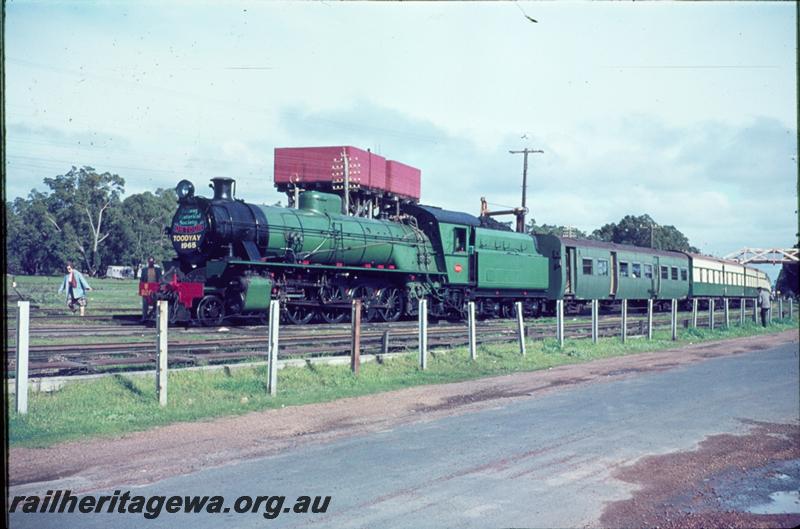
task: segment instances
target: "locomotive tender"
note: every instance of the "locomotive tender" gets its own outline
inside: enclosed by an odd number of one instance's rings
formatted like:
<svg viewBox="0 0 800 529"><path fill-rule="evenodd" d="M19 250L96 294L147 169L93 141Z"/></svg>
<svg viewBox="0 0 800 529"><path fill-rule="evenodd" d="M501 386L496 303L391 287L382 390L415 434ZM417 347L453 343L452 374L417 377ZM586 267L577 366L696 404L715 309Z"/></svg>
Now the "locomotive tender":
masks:
<svg viewBox="0 0 800 529"><path fill-rule="evenodd" d="M298 193L296 208L258 206L234 198L235 182L229 178L213 178L213 198L195 197L193 184L183 179L177 186L179 205L168 231L178 257L167 263L161 285L151 285L142 291L170 301L171 321L196 321L207 326L220 325L225 318L265 319L270 300L280 299L284 319L299 325L317 320L336 324L349 318L352 299L361 299L365 321L393 321L416 314L418 299L427 297L432 317L463 319L468 301L475 301L480 317L511 317L517 300L522 302L525 316L537 316L552 309L555 299L565 299L569 308L578 309L591 298L609 302L652 299L658 304L673 299L754 298L758 287L770 288L769 279L759 270L705 256L545 235L535 236L485 227L477 216L407 202L385 218L358 217L342 214L342 201L339 195L312 190Z"/></svg>

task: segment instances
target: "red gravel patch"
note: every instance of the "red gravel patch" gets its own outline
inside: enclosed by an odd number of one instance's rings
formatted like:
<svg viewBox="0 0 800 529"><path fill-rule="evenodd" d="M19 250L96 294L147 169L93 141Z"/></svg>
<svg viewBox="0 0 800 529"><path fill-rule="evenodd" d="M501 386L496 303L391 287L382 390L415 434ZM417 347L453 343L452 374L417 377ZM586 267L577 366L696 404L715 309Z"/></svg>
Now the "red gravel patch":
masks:
<svg viewBox="0 0 800 529"><path fill-rule="evenodd" d="M770 496L769 481L763 478L775 472L768 469L778 462L797 462L800 458L800 423L790 424L751 423L753 427L747 435L722 434L709 437L701 443L696 450L646 457L630 466L624 467L615 474L615 478L641 486L632 498L612 503L607 506L600 520L600 526L612 528L658 527L663 529L680 528L756 528L797 527L800 523L800 514L753 514L747 511L748 496L753 499L753 486L765 489L754 493L766 499ZM791 487L800 476L796 476L790 483Z"/></svg>

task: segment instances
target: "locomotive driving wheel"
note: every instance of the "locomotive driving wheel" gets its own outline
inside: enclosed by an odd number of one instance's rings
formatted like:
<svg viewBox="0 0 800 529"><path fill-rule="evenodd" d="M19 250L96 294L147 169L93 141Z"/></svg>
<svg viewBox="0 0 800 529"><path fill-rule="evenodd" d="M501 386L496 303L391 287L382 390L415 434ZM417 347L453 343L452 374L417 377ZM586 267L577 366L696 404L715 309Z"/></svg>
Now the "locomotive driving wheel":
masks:
<svg viewBox="0 0 800 529"><path fill-rule="evenodd" d="M362 321L369 322L375 321L378 315L378 310L372 307L378 300L377 294L374 288L366 285L359 285L351 290L351 299L361 299L362 303Z"/></svg>
<svg viewBox="0 0 800 529"><path fill-rule="evenodd" d="M190 312L183 304L176 300L169 302L169 324L172 325L182 322L187 326L191 319Z"/></svg>
<svg viewBox="0 0 800 529"><path fill-rule="evenodd" d="M208 327L220 325L224 319L225 313L223 300L219 296L213 295L207 295L202 298L197 307L197 318L201 325Z"/></svg>
<svg viewBox="0 0 800 529"><path fill-rule="evenodd" d="M320 317L327 323L340 323L345 320L348 314L347 310L340 307L331 306L329 305L344 303L346 300L346 293L344 288L340 286L325 285L320 287L319 296L323 306L319 311Z"/></svg>
<svg viewBox="0 0 800 529"><path fill-rule="evenodd" d="M309 323L313 318L315 313L313 307L309 305L291 303L293 304L286 304L285 311L285 315L290 322L297 325L303 325ZM293 301L308 302L308 297L304 290L303 297Z"/></svg>
<svg viewBox="0 0 800 529"><path fill-rule="evenodd" d="M404 307L404 300L401 290L397 288L389 287L380 290L378 294L378 301L381 307L378 311L380 318L386 322L393 322L398 320L402 315Z"/></svg>

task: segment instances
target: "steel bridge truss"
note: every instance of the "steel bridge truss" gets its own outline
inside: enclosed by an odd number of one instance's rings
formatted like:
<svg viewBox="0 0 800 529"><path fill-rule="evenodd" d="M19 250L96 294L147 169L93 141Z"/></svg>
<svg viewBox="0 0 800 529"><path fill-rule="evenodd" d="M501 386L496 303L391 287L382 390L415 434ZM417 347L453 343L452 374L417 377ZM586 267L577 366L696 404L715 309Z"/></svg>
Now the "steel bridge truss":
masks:
<svg viewBox="0 0 800 529"><path fill-rule="evenodd" d="M744 248L725 256L725 259L730 259L735 260L743 264L775 264L796 263L800 262L800 251L796 248L790 248L786 249L776 248L765 249L759 248Z"/></svg>

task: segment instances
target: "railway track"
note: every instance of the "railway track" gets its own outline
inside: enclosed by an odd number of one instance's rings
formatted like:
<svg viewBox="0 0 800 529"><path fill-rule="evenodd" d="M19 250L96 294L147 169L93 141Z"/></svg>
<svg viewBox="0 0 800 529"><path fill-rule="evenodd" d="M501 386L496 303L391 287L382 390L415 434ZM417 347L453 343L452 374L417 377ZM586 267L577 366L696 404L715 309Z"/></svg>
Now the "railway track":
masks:
<svg viewBox="0 0 800 529"><path fill-rule="evenodd" d="M151 336L153 332L153 324L143 325L136 319L119 320L113 324L98 325L90 324L46 324L34 322L29 329L31 338L51 339L75 337L110 336ZM211 335L221 333L232 335L266 335L266 325L236 325L224 326L217 327L171 327L170 333L177 336ZM334 331L350 332L350 323L341 324L311 324L300 326L285 324L281 326L281 336L296 334L313 335ZM363 323L362 328L366 329L399 328L406 326L416 328L418 322L414 320L389 323ZM515 325L512 320L485 320L481 325ZM551 318L528 321L525 325L554 325ZM612 314L600 317L602 321L620 321L620 317ZM670 316L656 314L654 321L668 320ZM589 316L572 316L572 320L589 321ZM8 324L7 330L12 336L17 326ZM634 318L638 315L632 315L628 318Z"/></svg>
<svg viewBox="0 0 800 529"><path fill-rule="evenodd" d="M152 332L153 324L144 325L140 322L138 314L97 315L94 319L87 316L78 321L56 324L49 321L64 322L65 316L61 316L47 315L31 322L30 330L31 336L53 338L75 336L93 336L97 335L110 336L135 336ZM317 332L322 329L350 329L349 323L339 324L327 324L323 323L298 326L282 324L281 333L297 331L302 332ZM266 325L240 324L222 325L227 332L249 334L266 332ZM213 334L216 328L172 326L181 333ZM7 314L6 330L12 335L16 328L16 320ZM387 323L375 323L363 325L416 325L416 320ZM601 314L601 319L620 321L620 317L617 313ZM567 315L567 319L589 320L591 315L585 314ZM644 312L629 310L629 318L644 317ZM670 318L667 313L655 313L654 321ZM551 321L552 317L534 320L534 322ZM87 322L101 321L109 323L96 324ZM679 315L690 313L679 313Z"/></svg>
<svg viewBox="0 0 800 529"><path fill-rule="evenodd" d="M75 344L36 344L35 339L29 350L29 371L31 376L63 376L148 369L155 366L155 332L151 329L140 327L135 333L149 336L150 340L132 342L128 341ZM189 329L170 333L169 362L171 367L183 367L238 362L266 358L267 344L266 326L231 329L219 338L209 339L200 335L210 334L208 329ZM314 356L339 356L349 354L351 343L350 325L318 325L314 326L286 326L281 328L280 358L306 358ZM363 354L375 354L416 350L418 343L417 322L398 322L391 324L366 324L362 327L361 348ZM448 324L430 325L428 341L430 349L463 346L468 343L467 324ZM478 323L477 333L478 345L516 341L516 325L510 320L493 320ZM591 337L591 322L578 319L565 323L565 336L571 338ZM542 323L534 322L526 325L526 336L530 339L553 338L555 331L552 322ZM599 336L618 336L620 332L619 317L605 317L599 323ZM646 334L646 320L637 318L629 318L627 332L630 337ZM14 368L14 346L7 349L7 361L11 372ZM659 318L654 321L654 328L669 328L669 319ZM699 325L707 325L707 316L699 318ZM683 318L679 325L688 326L689 320ZM94 329L95 336L103 336L98 329Z"/></svg>

